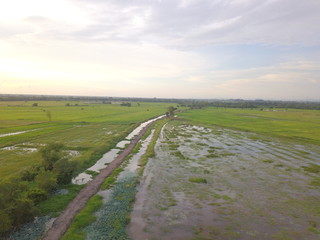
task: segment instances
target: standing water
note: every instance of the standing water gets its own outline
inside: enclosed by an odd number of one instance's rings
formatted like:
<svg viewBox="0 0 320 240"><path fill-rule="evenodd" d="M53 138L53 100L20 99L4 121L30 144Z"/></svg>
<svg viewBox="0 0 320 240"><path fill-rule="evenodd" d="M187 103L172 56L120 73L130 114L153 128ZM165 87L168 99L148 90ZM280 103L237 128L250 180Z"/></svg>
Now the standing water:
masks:
<svg viewBox="0 0 320 240"><path fill-rule="evenodd" d="M87 170L94 171L99 173L102 169L106 167L106 165L112 162L118 155L121 150L121 149L118 148L123 148L128 144L129 144L134 137L139 134L140 131L146 126L150 123L160 119L164 117L166 115L162 115L158 117L147 121L142 123L129 134L125 139L125 140L119 142L116 146L117 148L112 149L108 152L104 154L102 158L97 161L93 166L87 169ZM80 184L85 184L90 181L92 180L92 176L84 172L79 174L79 175L72 179L72 183L75 184L82 185Z"/></svg>

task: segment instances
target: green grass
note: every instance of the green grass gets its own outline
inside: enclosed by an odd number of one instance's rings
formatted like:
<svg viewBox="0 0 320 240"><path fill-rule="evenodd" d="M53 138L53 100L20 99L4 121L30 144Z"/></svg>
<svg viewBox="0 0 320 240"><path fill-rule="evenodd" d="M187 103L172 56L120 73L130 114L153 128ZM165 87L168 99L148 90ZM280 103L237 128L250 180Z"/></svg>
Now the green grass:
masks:
<svg viewBox="0 0 320 240"><path fill-rule="evenodd" d="M99 195L95 195L88 201L86 205L76 216L73 220L68 230L61 239L62 240L76 240L85 239L85 234L86 234L83 230L84 228L92 223L96 220L96 216L94 216L94 212L98 210L102 205L102 200L103 198Z"/></svg>
<svg viewBox="0 0 320 240"><path fill-rule="evenodd" d="M41 215L45 215L50 214L57 215L66 208L66 207L69 203L78 193L83 187L83 185L73 185L71 184L66 186L62 189L65 189L69 192L66 194L61 194L55 195L42 202L40 202L37 206L39 210Z"/></svg>
<svg viewBox="0 0 320 240"><path fill-rule="evenodd" d="M112 172L110 176L106 178L101 186L101 190L104 190L109 189L113 186L117 179L117 177L124 169L121 167L116 168L113 172Z"/></svg>
<svg viewBox="0 0 320 240"><path fill-rule="evenodd" d="M231 128L255 132L282 137L293 138L291 139L306 141L320 145L320 111L316 110L300 110L292 109L286 110L282 109L278 109L274 111L263 111L251 109L247 109L217 108L212 107L198 110L191 110L177 114L178 116L200 123L214 125Z"/></svg>
<svg viewBox="0 0 320 240"><path fill-rule="evenodd" d="M191 182L198 183L207 183L207 180L203 178L200 178L193 177L189 178L190 183Z"/></svg>
<svg viewBox="0 0 320 240"><path fill-rule="evenodd" d="M305 171L312 173L320 173L320 165L314 164L312 163L307 166L302 166L302 167L304 170Z"/></svg>
<svg viewBox="0 0 320 240"><path fill-rule="evenodd" d="M139 169L139 175L142 175L144 170L144 168L147 163L149 158L153 157L155 154L154 148L157 140L161 131L161 130L164 125L164 124L168 122L168 119L162 119L164 120L155 121L157 122L153 123L153 127L155 128L155 131L152 139L147 149L145 154L140 158L139 163L140 168Z"/></svg>
<svg viewBox="0 0 320 240"><path fill-rule="evenodd" d="M0 135L10 133L25 131L30 131L16 135L0 137L0 149L7 146L13 146L28 143L28 145L36 146L53 142L59 142L64 144L67 149L80 151L80 155L72 159L78 163L79 167L78 172L93 164L97 160L106 152L113 147L136 127L141 122L159 115L163 114L167 111L167 107L173 104L161 103L148 103L132 104L132 107L125 107L118 104L101 104L77 102L49 101L38 101L38 107L32 107L33 101L25 102L0 102ZM20 171L35 163L39 163L40 158L36 153L32 153L25 151L16 151L0 150L0 181L14 175L18 175ZM47 115L48 110L51 114L51 120ZM73 106L64 106L68 103Z"/></svg>

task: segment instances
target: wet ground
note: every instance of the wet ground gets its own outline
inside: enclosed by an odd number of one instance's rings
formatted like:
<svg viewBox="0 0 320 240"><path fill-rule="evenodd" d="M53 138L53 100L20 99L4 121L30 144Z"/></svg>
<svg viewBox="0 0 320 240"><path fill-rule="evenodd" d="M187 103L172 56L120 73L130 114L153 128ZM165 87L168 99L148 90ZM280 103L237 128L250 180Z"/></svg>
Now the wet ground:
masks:
<svg viewBox="0 0 320 240"><path fill-rule="evenodd" d="M266 240L275 239L306 239L315 240L320 238L320 171L317 167L320 163L320 151L318 146L303 144L282 139L272 138L250 133L218 128L195 126L172 120L163 130L156 146L156 158L150 159L145 171L144 180L140 186L132 214L128 231L132 238L137 240L150 239L239 239L243 240L254 239Z"/></svg>

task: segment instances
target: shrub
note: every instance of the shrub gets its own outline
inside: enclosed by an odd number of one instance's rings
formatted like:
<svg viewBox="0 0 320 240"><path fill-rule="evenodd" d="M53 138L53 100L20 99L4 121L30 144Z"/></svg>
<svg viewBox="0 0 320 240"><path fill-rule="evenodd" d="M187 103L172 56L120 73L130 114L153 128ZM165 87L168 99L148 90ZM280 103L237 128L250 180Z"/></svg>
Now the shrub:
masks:
<svg viewBox="0 0 320 240"><path fill-rule="evenodd" d="M35 203L33 204L37 204L41 202L42 201L46 200L48 196L47 192L42 189L38 188L34 188L30 190L29 190L26 195L27 198L32 200Z"/></svg>
<svg viewBox="0 0 320 240"><path fill-rule="evenodd" d="M38 174L35 180L39 188L44 190L48 193L57 187L57 178L55 174L55 173L47 171L43 171Z"/></svg>
<svg viewBox="0 0 320 240"><path fill-rule="evenodd" d="M5 213L7 212L3 210L0 210L0 220L1 218L0 225L0 233L6 232L7 231L11 229L12 225L12 221L9 215L9 214Z"/></svg>
<svg viewBox="0 0 320 240"><path fill-rule="evenodd" d="M54 163L53 168L53 172L56 174L57 178L57 183L60 184L67 184L71 182L73 172L75 168L75 164L74 162L70 162L68 159L64 158L61 159Z"/></svg>

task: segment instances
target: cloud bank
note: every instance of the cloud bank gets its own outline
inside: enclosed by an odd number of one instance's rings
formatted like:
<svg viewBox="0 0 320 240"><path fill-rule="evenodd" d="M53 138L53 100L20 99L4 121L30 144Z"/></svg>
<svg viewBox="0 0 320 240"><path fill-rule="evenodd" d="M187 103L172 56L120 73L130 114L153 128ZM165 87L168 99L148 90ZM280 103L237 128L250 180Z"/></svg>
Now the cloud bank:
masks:
<svg viewBox="0 0 320 240"><path fill-rule="evenodd" d="M264 1L248 0L160 0L156 1L144 0L107 0L65 0L49 1L31 0L27 2L13 0L4 4L0 11L0 85L2 93L74 94L85 95L160 97L227 98L307 99L319 99L320 87L319 77L320 65L320 23L320 2L316 0L299 1L295 0L268 0Z"/></svg>

